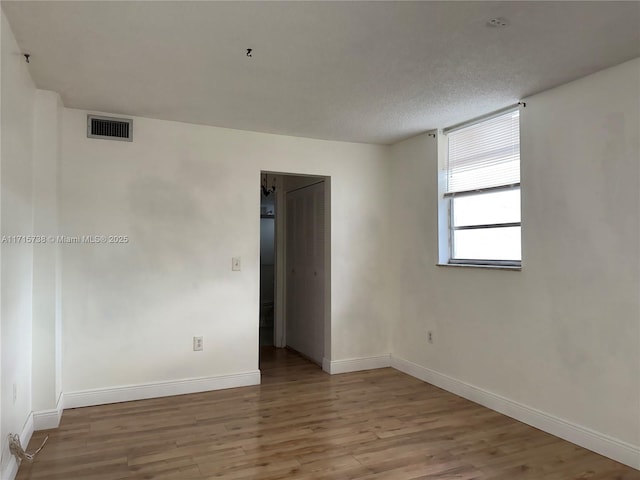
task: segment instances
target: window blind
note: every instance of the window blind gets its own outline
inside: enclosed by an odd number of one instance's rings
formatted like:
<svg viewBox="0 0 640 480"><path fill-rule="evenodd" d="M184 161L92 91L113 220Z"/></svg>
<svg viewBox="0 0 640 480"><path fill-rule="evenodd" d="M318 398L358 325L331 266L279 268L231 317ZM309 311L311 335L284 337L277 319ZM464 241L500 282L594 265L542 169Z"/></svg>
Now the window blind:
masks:
<svg viewBox="0 0 640 480"><path fill-rule="evenodd" d="M515 109L472 125L448 133L447 188L447 194L459 192L477 190L507 185L518 184L520 180L520 146L519 123L519 110Z"/></svg>

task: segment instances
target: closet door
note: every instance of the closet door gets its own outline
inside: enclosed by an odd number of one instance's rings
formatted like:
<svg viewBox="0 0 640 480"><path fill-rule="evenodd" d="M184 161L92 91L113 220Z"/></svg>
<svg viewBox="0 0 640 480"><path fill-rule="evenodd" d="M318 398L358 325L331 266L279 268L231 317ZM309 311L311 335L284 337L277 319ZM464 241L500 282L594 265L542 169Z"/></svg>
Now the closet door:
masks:
<svg viewBox="0 0 640 480"><path fill-rule="evenodd" d="M303 275L300 258L302 246L300 219L300 197L293 192L286 195L286 245L286 288L285 299L286 303L285 316L286 345L298 351L302 352L303 347L302 342L300 322L302 305L301 296L305 293L302 287Z"/></svg>
<svg viewBox="0 0 640 480"><path fill-rule="evenodd" d="M324 200L324 184L321 183L287 193L286 200L286 262L287 274L286 297L286 325L287 345L321 365L324 353Z"/></svg>

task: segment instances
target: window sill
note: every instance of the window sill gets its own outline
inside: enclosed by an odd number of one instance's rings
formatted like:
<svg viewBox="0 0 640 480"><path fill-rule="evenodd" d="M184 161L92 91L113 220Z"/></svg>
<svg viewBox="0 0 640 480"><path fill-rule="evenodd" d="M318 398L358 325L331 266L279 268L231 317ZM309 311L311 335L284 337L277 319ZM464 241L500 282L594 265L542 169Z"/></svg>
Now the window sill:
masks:
<svg viewBox="0 0 640 480"><path fill-rule="evenodd" d="M490 269L502 270L521 271L523 267L519 266L499 265L491 265L469 264L461 264L443 263L439 263L435 266L442 267L467 268L471 268Z"/></svg>

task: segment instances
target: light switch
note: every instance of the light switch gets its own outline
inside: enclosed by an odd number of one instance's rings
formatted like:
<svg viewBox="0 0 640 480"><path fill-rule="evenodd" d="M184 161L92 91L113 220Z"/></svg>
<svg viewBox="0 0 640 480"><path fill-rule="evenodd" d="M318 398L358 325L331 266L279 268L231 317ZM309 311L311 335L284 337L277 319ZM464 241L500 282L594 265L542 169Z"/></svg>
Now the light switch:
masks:
<svg viewBox="0 0 640 480"><path fill-rule="evenodd" d="M240 271L241 269L241 258L239 257L233 257L232 260L232 271Z"/></svg>

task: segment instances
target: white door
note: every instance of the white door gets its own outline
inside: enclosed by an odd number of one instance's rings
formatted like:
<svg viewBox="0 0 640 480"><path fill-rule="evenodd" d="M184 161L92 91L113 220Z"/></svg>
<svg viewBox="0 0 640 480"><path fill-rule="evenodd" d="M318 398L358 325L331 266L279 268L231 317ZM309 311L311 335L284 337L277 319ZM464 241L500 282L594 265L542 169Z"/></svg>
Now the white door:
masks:
<svg viewBox="0 0 640 480"><path fill-rule="evenodd" d="M287 273L286 284L286 331L287 345L321 365L324 354L324 262L325 216L324 182L286 193L286 269Z"/></svg>

